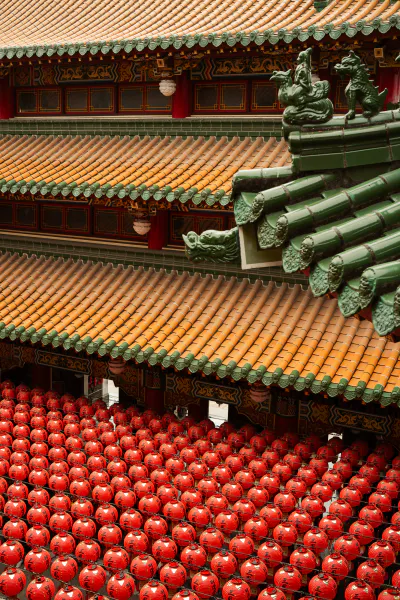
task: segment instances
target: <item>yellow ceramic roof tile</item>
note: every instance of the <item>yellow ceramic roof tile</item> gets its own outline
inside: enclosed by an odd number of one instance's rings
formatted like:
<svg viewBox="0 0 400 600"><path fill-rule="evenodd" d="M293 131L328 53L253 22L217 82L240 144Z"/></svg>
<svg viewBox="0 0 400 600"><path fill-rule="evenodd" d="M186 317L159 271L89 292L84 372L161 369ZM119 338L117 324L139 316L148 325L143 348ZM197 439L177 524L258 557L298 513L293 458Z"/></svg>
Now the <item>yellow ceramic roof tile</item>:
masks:
<svg viewBox="0 0 400 600"><path fill-rule="evenodd" d="M49 194L53 185L70 185L77 195L91 185L111 187L117 185L141 187L143 191L149 188L156 191L165 189L165 194L179 189L181 193L195 187L197 194L206 189L208 195L222 191L224 195L230 195L232 175L241 168L250 169L257 165L262 168L287 164L290 160L286 142L272 138L266 139L259 137L255 139L234 137L230 139L224 136L219 139L198 137L147 137L73 136L0 136L0 178L13 185L26 183L37 184L37 194L44 184Z"/></svg>
<svg viewBox="0 0 400 600"><path fill-rule="evenodd" d="M377 386L389 393L398 387L400 368L400 344L377 336L369 322L354 318L346 319L338 312L336 299L316 298L299 286L268 284L208 275L158 271L96 263L4 253L0 255L0 328L2 336L21 337L22 341L51 343L80 350L94 343L101 354L107 354L114 348L123 348L124 356L129 358L141 353L160 356L160 361L173 355L184 361L182 368L200 360L202 367L213 370L236 368L247 371L261 369L269 373L283 373L288 378L293 372L304 378L313 373L318 382L328 376L334 385L347 381L353 388L365 383L370 390Z"/></svg>
<svg viewBox="0 0 400 600"><path fill-rule="evenodd" d="M0 18L0 48L9 49L21 48L24 55L29 49L45 46L96 45L99 52L106 42L117 40L166 40L171 43L177 38L184 36L203 36L227 34L232 36L258 31L284 29L289 32L296 28L304 29L313 26L321 30L329 23L336 29L346 21L352 24L363 19L368 24L379 18L386 20L399 11L400 3L387 0L332 0L325 9L317 13L313 0L234 0L156 0L115 0L110 4L109 0L81 0L78 5L76 0L42 0L36 3L29 0L3 0Z"/></svg>

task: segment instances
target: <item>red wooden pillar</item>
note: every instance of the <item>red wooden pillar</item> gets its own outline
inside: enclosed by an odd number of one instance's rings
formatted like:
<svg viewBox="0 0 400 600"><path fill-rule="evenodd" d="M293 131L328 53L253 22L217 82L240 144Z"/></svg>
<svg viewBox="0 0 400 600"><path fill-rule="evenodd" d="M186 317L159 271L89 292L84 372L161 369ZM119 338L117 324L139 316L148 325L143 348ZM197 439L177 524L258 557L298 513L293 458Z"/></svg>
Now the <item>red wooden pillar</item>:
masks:
<svg viewBox="0 0 400 600"><path fill-rule="evenodd" d="M145 388L145 408L154 410L158 414L162 415L165 411L164 404L164 390L160 389L153 389Z"/></svg>
<svg viewBox="0 0 400 600"><path fill-rule="evenodd" d="M164 403L165 383L163 374L159 368L147 368L144 372L145 402L145 408L154 410L161 415L165 412Z"/></svg>
<svg viewBox="0 0 400 600"><path fill-rule="evenodd" d="M388 93L386 97L385 103L383 108L387 108L388 104L391 105L396 105L400 100L400 68L384 68L380 67L378 71L378 75L377 80L380 91L386 88L388 89Z"/></svg>
<svg viewBox="0 0 400 600"><path fill-rule="evenodd" d="M176 90L172 98L172 118L184 118L190 116L190 81L187 71L183 71L181 75L177 76L176 81Z"/></svg>
<svg viewBox="0 0 400 600"><path fill-rule="evenodd" d="M151 228L148 234L148 248L154 250L160 250L167 245L168 239L168 210L157 211L155 216L150 217L151 224Z"/></svg>
<svg viewBox="0 0 400 600"><path fill-rule="evenodd" d="M0 80L0 120L9 119L14 116L14 106L13 89L10 83L10 77L5 78Z"/></svg>

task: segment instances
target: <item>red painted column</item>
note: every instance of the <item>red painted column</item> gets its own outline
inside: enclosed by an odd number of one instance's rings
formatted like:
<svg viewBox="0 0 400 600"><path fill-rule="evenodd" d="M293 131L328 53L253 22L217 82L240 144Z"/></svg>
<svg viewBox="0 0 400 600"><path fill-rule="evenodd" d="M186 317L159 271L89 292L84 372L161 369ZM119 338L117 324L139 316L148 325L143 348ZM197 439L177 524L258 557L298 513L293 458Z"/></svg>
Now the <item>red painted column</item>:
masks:
<svg viewBox="0 0 400 600"><path fill-rule="evenodd" d="M11 119L14 115L14 104L13 89L10 83L9 76L5 78L0 80L0 119Z"/></svg>
<svg viewBox="0 0 400 600"><path fill-rule="evenodd" d="M164 403L164 390L160 389L153 389L145 388L145 409L151 409L155 411L161 415L165 412Z"/></svg>
<svg viewBox="0 0 400 600"><path fill-rule="evenodd" d="M168 239L168 211L164 210L159 210L155 216L150 217L151 224L151 228L148 234L148 248L154 250L160 250L167 245Z"/></svg>
<svg viewBox="0 0 400 600"><path fill-rule="evenodd" d="M380 91L386 88L388 89L388 93L385 100L384 109L386 109L388 104L390 105L397 104L400 99L400 69L396 68L379 68L377 80Z"/></svg>
<svg viewBox="0 0 400 600"><path fill-rule="evenodd" d="M176 77L176 90L172 98L172 118L184 118L190 116L190 80L187 71L183 71L182 74Z"/></svg>

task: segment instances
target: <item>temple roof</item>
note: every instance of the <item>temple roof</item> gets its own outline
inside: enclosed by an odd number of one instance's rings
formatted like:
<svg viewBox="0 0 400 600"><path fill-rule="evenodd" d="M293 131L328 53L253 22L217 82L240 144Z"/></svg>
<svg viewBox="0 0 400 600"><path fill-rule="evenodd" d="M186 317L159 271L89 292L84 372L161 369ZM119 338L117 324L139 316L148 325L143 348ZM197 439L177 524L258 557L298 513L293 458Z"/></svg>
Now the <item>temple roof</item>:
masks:
<svg viewBox="0 0 400 600"><path fill-rule="evenodd" d="M338 306L345 318L357 314L372 320L375 329L381 335L386 335L400 328L400 113L387 111L373 118L371 123L360 117L343 125L340 118L335 118L318 132L292 131L289 135L289 145L292 152L292 168L238 173L235 177L233 197L236 221L239 226L254 223L259 246L265 252L282 248L283 269L290 274L301 270L308 275L312 293L318 297L329 294L338 298Z"/></svg>
<svg viewBox="0 0 400 600"><path fill-rule="evenodd" d="M267 385L274 383L284 388L291 386L298 390L310 389L313 393L324 392L331 396L342 394L348 399L361 398L366 402L378 399L384 405L400 402L400 344L378 336L369 321L343 317L335 300L326 296L317 298L297 285L291 287L285 283L278 287L273 281L265 285L259 279L255 283L230 277L159 271L97 263L4 253L0 257L0 337L53 347L133 360L197 372L253 382L260 381Z"/></svg>
<svg viewBox="0 0 400 600"><path fill-rule="evenodd" d="M30 0L3 0L0 18L0 58L57 56L89 53L93 55L145 49L190 48L198 44L203 47L211 45L218 47L225 42L230 46L237 45L247 46L252 41L260 45L264 43L277 43L280 39L290 44L295 38L305 43L308 39L320 41L326 36L336 39L341 35L352 37L358 33L369 35L374 32L386 34L390 29L400 29L400 2L388 0L332 0L319 13L315 5L324 3L311 0L253 0L244 2L228 0L160 0L155 4L154 0L126 0L118 3L107 0L60 1L44 0L35 3Z"/></svg>
<svg viewBox="0 0 400 600"><path fill-rule="evenodd" d="M282 140L258 138L173 136L83 136L29 135L13 136L0 136L0 191L44 196L53 195L75 196L136 199L136 198L172 201L178 199L183 203L189 200L197 205L203 202L211 206L217 203L224 205L229 204L232 178L237 169L256 167L283 166L289 159L287 144Z"/></svg>

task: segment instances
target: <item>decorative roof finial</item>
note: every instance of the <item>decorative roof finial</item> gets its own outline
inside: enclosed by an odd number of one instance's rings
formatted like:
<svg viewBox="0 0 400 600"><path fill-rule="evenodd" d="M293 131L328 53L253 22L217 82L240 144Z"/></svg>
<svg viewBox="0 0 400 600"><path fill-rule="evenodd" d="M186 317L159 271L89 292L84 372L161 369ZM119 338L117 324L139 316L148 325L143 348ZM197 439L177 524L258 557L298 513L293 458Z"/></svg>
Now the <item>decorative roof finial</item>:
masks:
<svg viewBox="0 0 400 600"><path fill-rule="evenodd" d="M271 80L276 82L279 89L278 96L280 103L286 106L283 116L284 122L295 125L323 123L329 120L333 114L333 105L331 101L328 97L330 86L328 81L319 81L312 84L311 57L312 49L309 48L299 53L297 60L298 64L296 68L293 83L291 70L285 72L279 71L274 71Z"/></svg>
<svg viewBox="0 0 400 600"><path fill-rule="evenodd" d="M382 110L388 91L386 87L381 93L378 87L373 85L373 81L369 79L368 68L361 61L360 57L351 50L348 56L344 57L340 63L335 65L335 69L341 77L350 77L350 80L345 90L349 110L345 117L350 120L356 117L356 106L357 102L363 107L363 117L370 118L378 114Z"/></svg>

